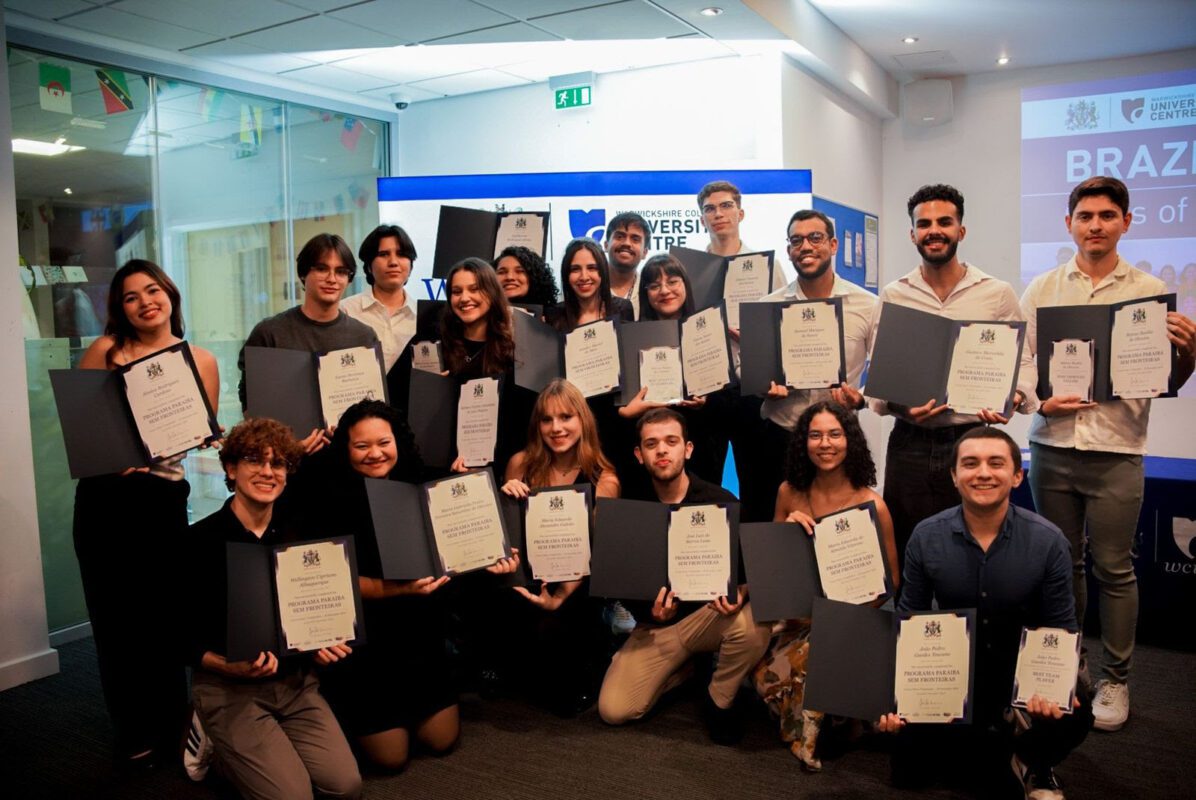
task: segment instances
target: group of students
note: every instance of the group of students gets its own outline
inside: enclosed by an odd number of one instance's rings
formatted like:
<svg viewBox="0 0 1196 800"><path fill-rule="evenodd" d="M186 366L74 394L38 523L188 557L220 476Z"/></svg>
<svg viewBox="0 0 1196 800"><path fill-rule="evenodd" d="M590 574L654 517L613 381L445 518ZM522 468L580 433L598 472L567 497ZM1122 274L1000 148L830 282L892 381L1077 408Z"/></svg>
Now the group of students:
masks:
<svg viewBox="0 0 1196 800"><path fill-rule="evenodd" d="M925 186L910 198L911 238L922 261L876 296L836 276L834 223L817 211L797 211L786 226L786 246L797 280L777 279L767 301L843 298L847 382L833 389L797 391L773 384L764 398L741 395L735 387L670 408L645 402L642 393L621 406L556 379L538 396L514 384L513 303L540 306L545 320L564 332L597 319L682 319L695 310L686 268L667 253L644 260L651 229L637 214L613 218L603 240L575 239L563 252L558 289L544 260L522 247L503 251L493 264L471 257L451 267L438 333L447 372L459 380L505 375L494 469L504 493L520 499L536 488L589 483L596 497L624 497L668 503L737 502L719 483L728 446L736 452L742 520L789 521L800 536L819 516L872 500L902 609L977 608L976 721L970 726L906 726L893 715L874 721L873 729L894 734L894 781L907 784L929 776L926 745L957 748L960 763L1019 764L1016 790L1034 797L1061 797L1052 770L1092 726L1117 729L1128 714L1127 677L1137 608L1129 551L1141 493L1148 401L1083 402L1077 397L1036 398L1033 361L1035 309L1047 305L1105 303L1162 293L1161 287L1118 257L1115 244L1131 223L1127 191L1116 179L1096 178L1075 187L1066 220L1079 251L1073 260L1036 279L1019 304L1009 285L958 259L964 198L950 186ZM748 584L710 604L680 603L665 586L653 603L606 605L580 581L511 590L501 576L519 569L518 552L480 573L403 582L383 580L364 488L366 479L429 480L405 414L417 310L406 286L417 251L405 230L380 225L358 249L369 289L341 302L357 263L343 239L325 233L309 241L296 258L304 303L256 325L245 344L320 352L381 342L392 404L366 400L349 409L334 429L296 433L269 419L247 419L226 434L219 453L232 495L221 510L187 530L187 487L179 461L78 482L74 533L105 694L121 754L136 765L176 752L178 721L187 711L185 664L193 669L187 761L198 769L208 753L239 790L250 797L356 796L362 781L346 733L364 757L385 768L401 768L416 741L433 753L449 752L461 734L453 666L463 663L483 680L529 690L559 713L574 713L594 702L606 723L621 724L641 717L689 675L695 653L716 653L701 711L714 741L734 743L743 720L735 699L744 680L753 682L803 766L818 770L817 739L831 721L801 707L810 620L767 625L752 618ZM1009 504L1009 494L1022 480L1021 454L996 410L962 416L934 401L909 409L862 396L860 381L885 301L960 319L1027 319L1027 355L1013 400L1019 411L1033 414L1031 487L1043 518ZM251 661L229 663L223 655L227 618L225 543L270 544L333 535L354 536L369 643L288 659L268 652ZM1076 630L1083 617L1085 531L1101 588L1106 677L1091 700L1083 680L1076 713L1033 701L1028 714L1008 708L1019 628L1047 625ZM110 369L176 343L183 337L179 291L156 264L131 260L112 279L106 333L89 348L80 367ZM717 255L751 252L738 237L744 202L736 186L720 181L703 186L697 201ZM184 601L196 620L178 658L143 659L138 637L149 624L167 631ZM877 473L856 416L864 408L898 417L888 448L883 498L873 490ZM1196 324L1172 312L1167 333L1178 350L1180 384L1196 366ZM214 410L220 385L214 358L193 346L197 367ZM982 769L982 789L1009 788ZM181 585L171 564L187 564Z"/></svg>

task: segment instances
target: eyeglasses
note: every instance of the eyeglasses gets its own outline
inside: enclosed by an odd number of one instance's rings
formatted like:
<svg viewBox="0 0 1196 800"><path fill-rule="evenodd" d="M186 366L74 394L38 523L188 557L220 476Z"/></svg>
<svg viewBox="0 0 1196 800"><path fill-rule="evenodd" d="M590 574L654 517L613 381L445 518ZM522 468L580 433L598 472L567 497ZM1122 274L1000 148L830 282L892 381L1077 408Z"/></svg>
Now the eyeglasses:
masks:
<svg viewBox="0 0 1196 800"><path fill-rule="evenodd" d="M790 248L796 248L801 246L807 240L812 246L817 246L827 241L830 237L825 233L816 231L806 235L796 234L788 237L787 241Z"/></svg>
<svg viewBox="0 0 1196 800"><path fill-rule="evenodd" d="M737 204L733 201L723 201L717 204L707 204L702 206L701 210L703 214L709 215L715 213L716 210L720 210L724 212L729 212L736 208Z"/></svg>
<svg viewBox="0 0 1196 800"><path fill-rule="evenodd" d="M842 430L831 430L825 434L820 431L809 431L807 435L808 441L813 442L821 442L825 438L833 442L838 442L843 439L845 435Z"/></svg>
<svg viewBox="0 0 1196 800"><path fill-rule="evenodd" d="M646 289L648 293L652 294L659 293L663 288L667 288L672 291L676 291L684 286L684 279L674 276L666 279L662 282L657 282L647 285Z"/></svg>
<svg viewBox="0 0 1196 800"><path fill-rule="evenodd" d="M281 458L273 458L267 461L259 455L246 455L239 460L244 464L252 471L259 472L265 469L267 463L275 472L288 472L292 469L290 462Z"/></svg>
<svg viewBox="0 0 1196 800"><path fill-rule="evenodd" d="M352 277L353 271L346 267L339 267L334 269L327 265L318 263L311 266L309 272L314 274L320 278L326 278L330 273L334 273L337 278L349 281Z"/></svg>

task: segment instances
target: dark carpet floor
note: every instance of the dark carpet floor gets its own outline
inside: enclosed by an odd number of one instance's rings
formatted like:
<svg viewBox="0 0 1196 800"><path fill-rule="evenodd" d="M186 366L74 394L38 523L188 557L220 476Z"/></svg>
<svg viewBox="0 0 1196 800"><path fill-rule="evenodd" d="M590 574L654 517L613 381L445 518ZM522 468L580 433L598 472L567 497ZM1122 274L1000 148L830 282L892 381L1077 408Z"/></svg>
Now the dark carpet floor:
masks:
<svg viewBox="0 0 1196 800"><path fill-rule="evenodd" d="M681 694L646 721L620 730L604 726L593 709L574 720L564 720L514 700L485 702L472 695L463 696L463 736L458 750L446 758L419 757L400 775L366 775L367 798L643 798L647 800L738 800L798 798L956 797L947 787L917 794L898 793L887 786L888 755L866 746L827 761L821 774L806 774L776 739L774 726L758 706L740 748L710 745L698 720L695 697ZM100 695L93 644L90 639L60 647L62 673L0 694L0 790L5 798L222 798L231 796L226 786L190 783L179 768L164 768L132 776L119 776L111 765L109 746L110 729ZM1130 722L1121 733L1093 733L1059 771L1069 798L1188 798L1196 796L1196 655L1140 646L1136 655Z"/></svg>

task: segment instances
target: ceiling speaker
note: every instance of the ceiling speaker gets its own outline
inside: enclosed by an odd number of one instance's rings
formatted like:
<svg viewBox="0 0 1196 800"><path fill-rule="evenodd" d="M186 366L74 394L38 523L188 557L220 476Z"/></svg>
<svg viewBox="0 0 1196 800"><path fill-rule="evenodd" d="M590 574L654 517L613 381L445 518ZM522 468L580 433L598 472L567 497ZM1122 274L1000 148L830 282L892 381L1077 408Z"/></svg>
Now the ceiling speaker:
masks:
<svg viewBox="0 0 1196 800"><path fill-rule="evenodd" d="M902 111L903 118L907 124L919 127L931 127L941 125L951 121L953 113L952 83L947 79L926 79L911 82L903 85Z"/></svg>

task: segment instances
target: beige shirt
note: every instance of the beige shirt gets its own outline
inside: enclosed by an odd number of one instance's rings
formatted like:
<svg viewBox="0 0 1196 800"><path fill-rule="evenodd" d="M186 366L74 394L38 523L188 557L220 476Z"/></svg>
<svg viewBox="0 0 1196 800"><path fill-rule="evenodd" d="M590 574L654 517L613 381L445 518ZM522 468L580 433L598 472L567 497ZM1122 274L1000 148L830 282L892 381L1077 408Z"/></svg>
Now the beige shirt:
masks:
<svg viewBox="0 0 1196 800"><path fill-rule="evenodd" d="M934 290L923 278L919 267L884 287L880 293L873 326L878 329L884 303L893 303L956 320L997 321L1022 321L1023 317L1016 295L1010 285L985 273L974 265L964 263L965 275L951 291L945 300L940 300ZM1033 360L1028 347L1024 347L1016 386L1027 399L1015 409L1022 413L1032 413L1038 407L1034 390L1036 379ZM978 422L978 416L946 412L930 418L921 424L927 427L942 427ZM869 406L878 414L891 413L886 402L872 399Z"/></svg>
<svg viewBox="0 0 1196 800"><path fill-rule="evenodd" d="M340 301L340 307L348 316L365 324L374 330L382 345L386 372L390 370L416 332L416 299L411 291L406 291L406 304L392 315L385 305L375 298L371 286L365 291Z"/></svg>
<svg viewBox="0 0 1196 800"><path fill-rule="evenodd" d="M1140 271L1120 256L1114 270L1094 285L1092 278L1079 269L1074 256L1070 261L1036 277L1026 290L1021 300L1021 307L1027 321L1027 348L1032 354L1036 349L1037 308L1067 305L1104 305L1167 293L1166 285L1158 278ZM1150 400L1115 400L1099 403L1095 408L1057 417L1034 416L1029 433L1029 441L1055 447L1130 454L1145 454Z"/></svg>
<svg viewBox="0 0 1196 800"><path fill-rule="evenodd" d="M836 274L831 292L832 297L842 297L844 317L843 321L847 382L858 389L874 334L873 321L878 300L877 296ZM830 389L795 390L791 388L787 397L782 399L764 398L760 416L790 431L794 431L798 419L807 407L817 402L832 399ZM777 302L808 299L801 290L800 283L796 280L787 286L766 296L764 301Z"/></svg>

